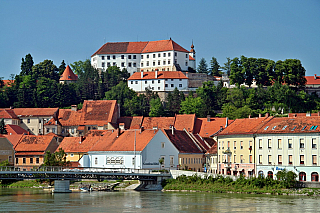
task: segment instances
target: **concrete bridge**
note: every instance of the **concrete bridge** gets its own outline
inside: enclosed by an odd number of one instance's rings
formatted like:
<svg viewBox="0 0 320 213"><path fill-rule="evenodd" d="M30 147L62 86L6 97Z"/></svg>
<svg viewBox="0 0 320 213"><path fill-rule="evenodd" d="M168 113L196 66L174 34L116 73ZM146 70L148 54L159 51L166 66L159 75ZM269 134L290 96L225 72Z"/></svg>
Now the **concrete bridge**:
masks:
<svg viewBox="0 0 320 213"><path fill-rule="evenodd" d="M42 167L32 168L26 169L26 167L11 167L0 167L0 180L13 180L36 179L46 179L50 180L55 181L55 189L57 189L56 184L63 185L57 192L64 192L69 191L69 181L71 180L94 179L99 181L108 180L138 180L144 184L161 184L162 180L165 179L172 178L170 173L161 172L153 170L131 169L116 169L94 168L85 168L79 167L75 168L69 167L68 168L62 167Z"/></svg>

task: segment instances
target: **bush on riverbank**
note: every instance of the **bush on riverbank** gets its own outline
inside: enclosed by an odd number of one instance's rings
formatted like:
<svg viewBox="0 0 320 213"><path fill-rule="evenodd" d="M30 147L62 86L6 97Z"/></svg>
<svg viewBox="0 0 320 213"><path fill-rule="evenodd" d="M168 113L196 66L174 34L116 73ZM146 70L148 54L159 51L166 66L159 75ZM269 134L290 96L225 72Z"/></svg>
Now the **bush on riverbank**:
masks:
<svg viewBox="0 0 320 213"><path fill-rule="evenodd" d="M1 187L16 188L26 188L39 187L43 187L49 184L46 183L43 183L39 181L35 180L31 180L15 181L11 181L13 180L6 181L2 180L0 185Z"/></svg>
<svg viewBox="0 0 320 213"><path fill-rule="evenodd" d="M257 177L247 178L241 176L235 181L229 177L218 176L216 177L209 176L202 178L196 175L190 176L188 177L184 175L180 176L175 179L169 179L164 181L162 185L165 190L185 190L206 191L223 193L226 192L253 193L259 194L264 193L278 194L287 193L285 189L290 188L294 186L296 182L295 180L296 176L293 172L282 171L279 175L282 175L276 178L280 180L275 180L271 178L261 176Z"/></svg>

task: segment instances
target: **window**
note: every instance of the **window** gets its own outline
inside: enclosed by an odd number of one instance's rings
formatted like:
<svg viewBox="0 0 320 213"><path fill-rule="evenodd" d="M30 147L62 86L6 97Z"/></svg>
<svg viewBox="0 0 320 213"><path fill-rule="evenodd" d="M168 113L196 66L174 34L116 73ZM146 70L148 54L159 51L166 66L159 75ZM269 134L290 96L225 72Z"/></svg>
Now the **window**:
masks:
<svg viewBox="0 0 320 213"><path fill-rule="evenodd" d="M136 55L133 55L133 59L136 59Z"/></svg>
<svg viewBox="0 0 320 213"><path fill-rule="evenodd" d="M249 149L251 152L252 148L252 141L249 141Z"/></svg>
<svg viewBox="0 0 320 213"><path fill-rule="evenodd" d="M262 149L262 139L259 139L259 149Z"/></svg>
<svg viewBox="0 0 320 213"><path fill-rule="evenodd" d="M33 158L30 158L30 164L33 164Z"/></svg>
<svg viewBox="0 0 320 213"><path fill-rule="evenodd" d="M153 54L153 58L157 57L156 56L156 54Z"/></svg>
<svg viewBox="0 0 320 213"><path fill-rule="evenodd" d="M188 62L186 60L185 65L186 66L188 66Z"/></svg>
<svg viewBox="0 0 320 213"><path fill-rule="evenodd" d="M268 139L268 147L270 150L272 143L271 139Z"/></svg>
<svg viewBox="0 0 320 213"><path fill-rule="evenodd" d="M133 63L133 67L136 67L136 63Z"/></svg>
<svg viewBox="0 0 320 213"><path fill-rule="evenodd" d="M170 64L170 60L168 60L168 64Z"/></svg>
<svg viewBox="0 0 320 213"><path fill-rule="evenodd" d="M278 164L281 165L282 163L282 155L278 155Z"/></svg>
<svg viewBox="0 0 320 213"><path fill-rule="evenodd" d="M182 79L179 79L179 81L182 81Z"/></svg>
<svg viewBox="0 0 320 213"><path fill-rule="evenodd" d="M316 147L317 149L316 138L312 138L312 149L316 149Z"/></svg>
<svg viewBox="0 0 320 213"><path fill-rule="evenodd" d="M158 90L160 90L160 87L158 87Z"/></svg>
<svg viewBox="0 0 320 213"><path fill-rule="evenodd" d="M39 123L41 123L41 119L39 119Z"/></svg>
<svg viewBox="0 0 320 213"><path fill-rule="evenodd" d="M126 66L124 64L126 63L122 62L121 64L121 68L122 67Z"/></svg>
<svg viewBox="0 0 320 213"><path fill-rule="evenodd" d="M163 57L166 57L166 53L163 53Z"/></svg>
<svg viewBox="0 0 320 213"><path fill-rule="evenodd" d="M154 87L150 88L153 90L154 90Z"/></svg>
<svg viewBox="0 0 320 213"><path fill-rule="evenodd" d="M145 81L145 84L147 84L147 81Z"/></svg>
<svg viewBox="0 0 320 213"><path fill-rule="evenodd" d="M155 61L153 61L153 66L155 66Z"/></svg>
<svg viewBox="0 0 320 213"><path fill-rule="evenodd" d="M149 66L149 61L147 61L147 66Z"/></svg>
<svg viewBox="0 0 320 213"><path fill-rule="evenodd" d="M135 81L135 84L138 84L138 81Z"/></svg>
<svg viewBox="0 0 320 213"><path fill-rule="evenodd" d="M128 59L131 59L131 55L128 55Z"/></svg>
<svg viewBox="0 0 320 213"><path fill-rule="evenodd" d="M107 67L110 67L111 66L110 62L107 62Z"/></svg>
<svg viewBox="0 0 320 213"><path fill-rule="evenodd" d="M278 149L282 149L282 139L278 139Z"/></svg>
<svg viewBox="0 0 320 213"><path fill-rule="evenodd" d="M304 139L300 139L300 146L301 150L303 148L305 148L304 145Z"/></svg>
<svg viewBox="0 0 320 213"><path fill-rule="evenodd" d="M179 87L182 87L182 84L179 84Z"/></svg>
<svg viewBox="0 0 320 213"><path fill-rule="evenodd" d="M268 164L271 165L272 163L272 156L270 155L268 155Z"/></svg>
<svg viewBox="0 0 320 213"><path fill-rule="evenodd" d="M131 84L133 84L133 81L131 81Z"/></svg>
<svg viewBox="0 0 320 213"><path fill-rule="evenodd" d="M240 149L243 149L243 141L240 141Z"/></svg>
<svg viewBox="0 0 320 213"><path fill-rule="evenodd" d="M141 63L141 67L143 67L143 63Z"/></svg>
<svg viewBox="0 0 320 213"><path fill-rule="evenodd" d="M117 66L115 61L114 63L113 61L113 66Z"/></svg>
<svg viewBox="0 0 320 213"><path fill-rule="evenodd" d="M168 87L168 84L165 84L165 87Z"/></svg>
<svg viewBox="0 0 320 213"><path fill-rule="evenodd" d="M288 164L292 164L292 155L289 155L288 158Z"/></svg>
<svg viewBox="0 0 320 213"><path fill-rule="evenodd" d="M292 149L292 139L288 139L288 148L291 149Z"/></svg>
<svg viewBox="0 0 320 213"><path fill-rule="evenodd" d="M39 164L39 158L36 158L36 164Z"/></svg>
<svg viewBox="0 0 320 213"><path fill-rule="evenodd" d="M124 55L121 55L121 59L124 59Z"/></svg>
<svg viewBox="0 0 320 213"><path fill-rule="evenodd" d="M300 172L299 175L299 181L306 181L306 173L304 172Z"/></svg>
<svg viewBox="0 0 320 213"><path fill-rule="evenodd" d="M160 80L158 80L158 83L160 83Z"/></svg>
<svg viewBox="0 0 320 213"><path fill-rule="evenodd" d="M171 87L174 87L174 84L171 84Z"/></svg>
<svg viewBox="0 0 320 213"><path fill-rule="evenodd" d="M102 62L102 67L105 67L105 62Z"/></svg>
<svg viewBox="0 0 320 213"><path fill-rule="evenodd" d="M236 149L236 141L234 141L234 149Z"/></svg>
<svg viewBox="0 0 320 213"><path fill-rule="evenodd" d="M174 165L174 156L170 156L170 165Z"/></svg>
<svg viewBox="0 0 320 213"><path fill-rule="evenodd" d="M240 163L244 163L243 155L240 155Z"/></svg>
<svg viewBox="0 0 320 213"><path fill-rule="evenodd" d="M171 55L171 53L168 53L168 57L172 56Z"/></svg>
<svg viewBox="0 0 320 213"><path fill-rule="evenodd" d="M170 80L173 81L173 79Z"/></svg>
<svg viewBox="0 0 320 213"><path fill-rule="evenodd" d="M113 59L116 59L116 57L117 56L113 55Z"/></svg>
<svg viewBox="0 0 320 213"><path fill-rule="evenodd" d="M252 155L249 155L249 163L250 163L254 162L252 160Z"/></svg>
<svg viewBox="0 0 320 213"><path fill-rule="evenodd" d="M147 54L147 60L149 58L149 54Z"/></svg>
<svg viewBox="0 0 320 213"><path fill-rule="evenodd" d="M161 148L165 148L165 142L161 142Z"/></svg>
<svg viewBox="0 0 320 213"><path fill-rule="evenodd" d="M74 157L74 154L72 153L71 152L70 157Z"/></svg>
<svg viewBox="0 0 320 213"><path fill-rule="evenodd" d="M152 80L152 84L154 84L154 80Z"/></svg>
<svg viewBox="0 0 320 213"><path fill-rule="evenodd" d="M50 132L50 128L46 128L46 132L49 133Z"/></svg>
<svg viewBox="0 0 320 213"><path fill-rule="evenodd" d="M221 145L222 144L221 146L223 150L224 148L224 141L221 141Z"/></svg>
<svg viewBox="0 0 320 213"><path fill-rule="evenodd" d="M234 155L234 163L236 163L236 155Z"/></svg>
<svg viewBox="0 0 320 213"><path fill-rule="evenodd" d="M177 52L175 52L174 55L177 56Z"/></svg>
<svg viewBox="0 0 320 213"><path fill-rule="evenodd" d="M128 63L128 67L131 67L132 63Z"/></svg>
<svg viewBox="0 0 320 213"><path fill-rule="evenodd" d="M107 56L107 60L110 60L110 56Z"/></svg>
<svg viewBox="0 0 320 213"><path fill-rule="evenodd" d="M19 158L16 158L16 164L18 164L19 160Z"/></svg>
<svg viewBox="0 0 320 213"><path fill-rule="evenodd" d="M158 61L158 65L160 65L161 61L159 59Z"/></svg>
<svg viewBox="0 0 320 213"><path fill-rule="evenodd" d="M304 164L304 155L300 155L300 164Z"/></svg>
<svg viewBox="0 0 320 213"><path fill-rule="evenodd" d="M23 164L26 164L26 158L23 158Z"/></svg>
<svg viewBox="0 0 320 213"><path fill-rule="evenodd" d="M10 162L11 164L12 160L12 156L8 156L8 162Z"/></svg>
<svg viewBox="0 0 320 213"><path fill-rule="evenodd" d="M99 158L95 157L95 165L99 164L98 163L98 159Z"/></svg>
<svg viewBox="0 0 320 213"><path fill-rule="evenodd" d="M262 155L259 155L259 164L262 164Z"/></svg>
<svg viewBox="0 0 320 213"><path fill-rule="evenodd" d="M313 165L317 165L317 155L312 155L312 163Z"/></svg>

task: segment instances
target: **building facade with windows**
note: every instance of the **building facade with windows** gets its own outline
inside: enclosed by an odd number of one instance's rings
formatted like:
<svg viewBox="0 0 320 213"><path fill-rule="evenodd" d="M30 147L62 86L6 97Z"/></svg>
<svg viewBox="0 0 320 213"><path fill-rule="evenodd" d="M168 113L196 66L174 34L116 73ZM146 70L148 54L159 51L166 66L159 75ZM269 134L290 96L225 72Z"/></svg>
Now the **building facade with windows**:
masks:
<svg viewBox="0 0 320 213"><path fill-rule="evenodd" d="M161 71L187 71L189 66L195 69L195 53L193 44L190 52L179 45L170 38L169 40L165 40L141 42L109 42L105 44L91 56L91 63L94 68L97 68L103 71L112 66L116 66L121 69L125 67L130 74L142 71L146 72L158 70Z"/></svg>
<svg viewBox="0 0 320 213"><path fill-rule="evenodd" d="M320 154L319 149L319 130L320 117L316 116L312 117L299 117L273 118L261 128L257 131L256 142L256 161L257 165L256 174L276 178L277 172L285 169L296 173L300 181L319 181L319 176L320 172L319 161Z"/></svg>

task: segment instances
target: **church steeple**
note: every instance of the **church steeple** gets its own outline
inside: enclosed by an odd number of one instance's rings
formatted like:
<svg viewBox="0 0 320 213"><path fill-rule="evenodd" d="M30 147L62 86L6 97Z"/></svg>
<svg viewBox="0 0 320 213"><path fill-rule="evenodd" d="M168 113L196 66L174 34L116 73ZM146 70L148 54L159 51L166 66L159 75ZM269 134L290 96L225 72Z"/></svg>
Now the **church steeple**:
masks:
<svg viewBox="0 0 320 213"><path fill-rule="evenodd" d="M193 41L192 39L191 51L190 49L189 56L189 66L195 70L196 68L196 53L194 49Z"/></svg>

